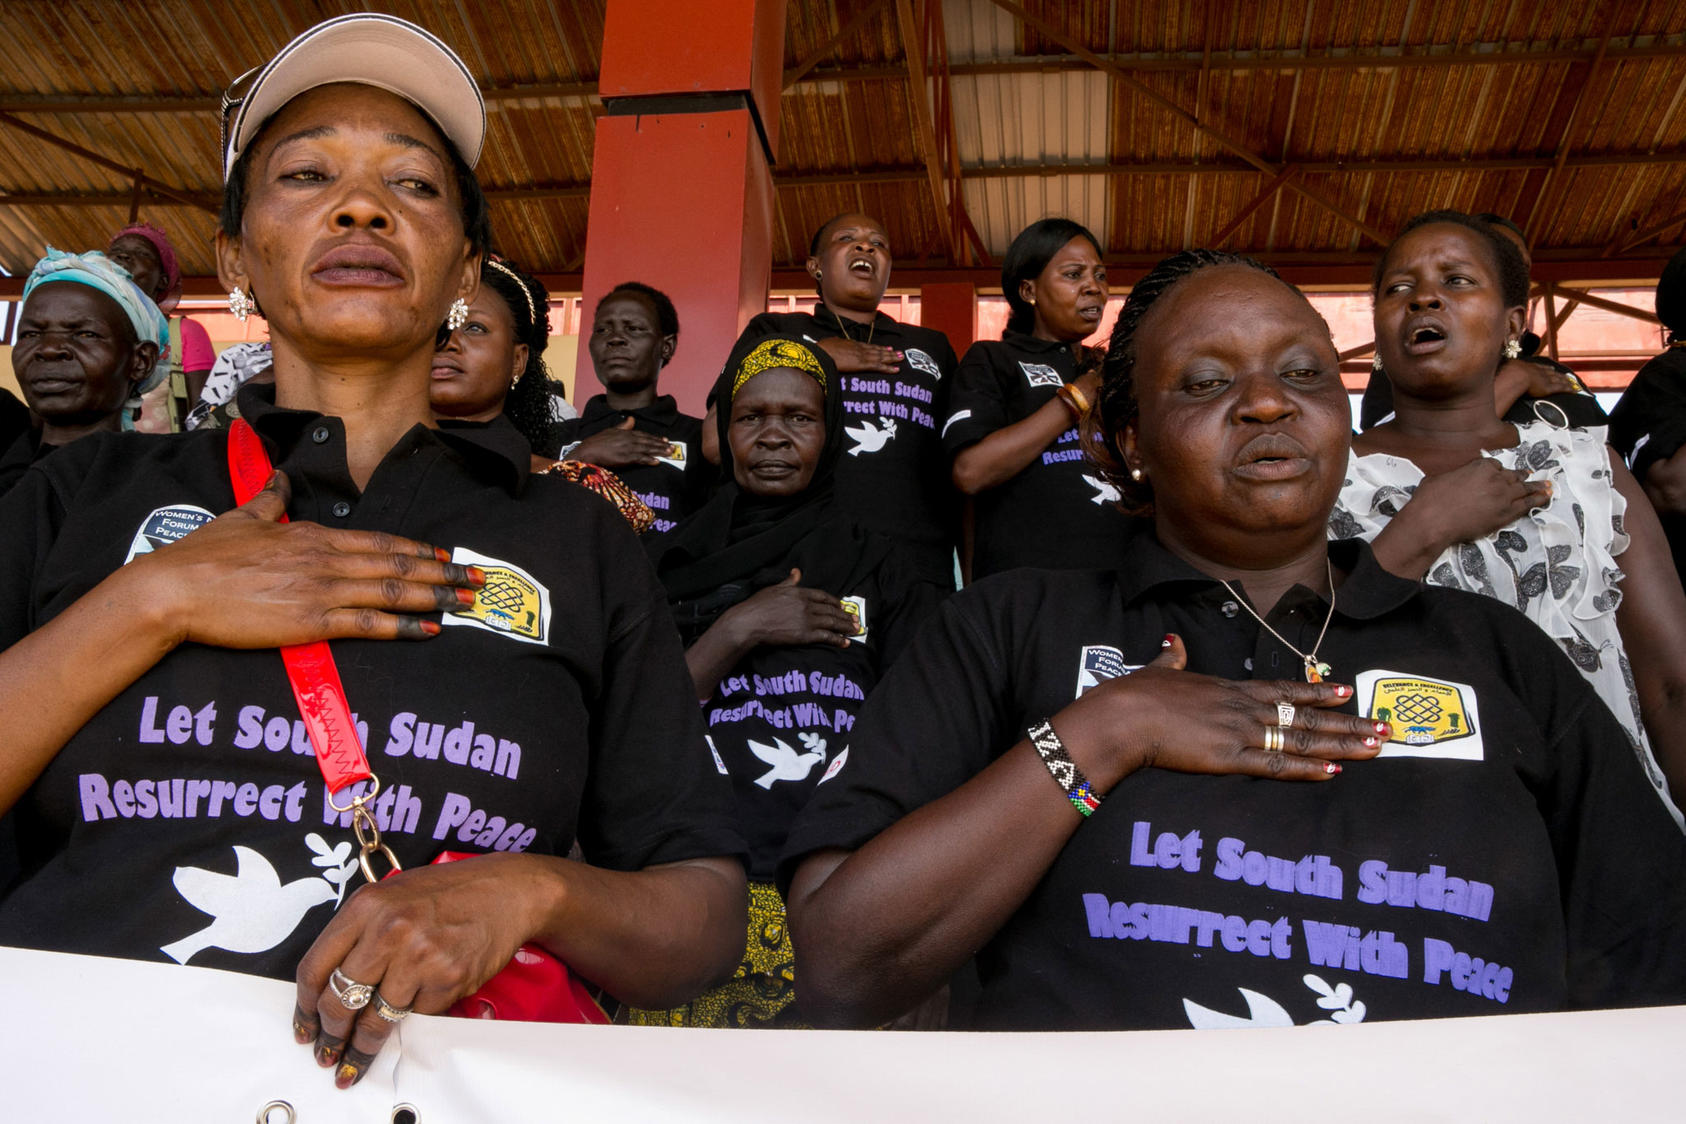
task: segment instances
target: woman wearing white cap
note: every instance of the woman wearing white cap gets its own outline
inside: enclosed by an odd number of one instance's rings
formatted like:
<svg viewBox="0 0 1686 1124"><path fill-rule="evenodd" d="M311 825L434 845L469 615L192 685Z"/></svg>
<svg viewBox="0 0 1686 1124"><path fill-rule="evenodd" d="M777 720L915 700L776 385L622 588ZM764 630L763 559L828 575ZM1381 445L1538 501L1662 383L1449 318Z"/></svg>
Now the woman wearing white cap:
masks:
<svg viewBox="0 0 1686 1124"><path fill-rule="evenodd" d="M17 810L25 878L0 904L0 943L164 960L297 978L294 1032L343 1087L358 1081L396 1022L412 1009L439 1013L483 986L525 943L550 952L617 998L649 1008L683 1001L729 971L740 944L745 888L728 788L703 739L678 640L636 538L608 505L561 480L530 477L527 444L506 422L433 424L428 395L435 339L473 296L490 233L472 168L484 134L484 106L463 63L432 35L393 17L361 15L327 21L287 46L229 106L219 270L237 315L261 303L274 344L274 388L243 388L235 426L162 439L98 434L32 468L0 508L0 711L7 723L0 806ZM431 867L443 851L488 855ZM391 865L403 874L347 894ZM577 838L586 863L560 858Z"/></svg>

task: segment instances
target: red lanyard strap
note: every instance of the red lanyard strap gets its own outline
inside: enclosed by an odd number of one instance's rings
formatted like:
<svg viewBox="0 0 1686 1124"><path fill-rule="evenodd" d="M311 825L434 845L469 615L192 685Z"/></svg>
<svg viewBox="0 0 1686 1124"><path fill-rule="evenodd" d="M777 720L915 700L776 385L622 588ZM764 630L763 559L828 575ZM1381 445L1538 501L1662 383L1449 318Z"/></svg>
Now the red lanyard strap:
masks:
<svg viewBox="0 0 1686 1124"><path fill-rule="evenodd" d="M329 789L330 798L352 784L374 778L357 735L334 658L325 640L305 644L284 646L280 650L297 705L306 726L321 771ZM260 438L244 419L235 419L229 429L228 460L237 504L245 504L268 482L273 470ZM351 808L334 806L341 813ZM375 796L373 788L363 799Z"/></svg>

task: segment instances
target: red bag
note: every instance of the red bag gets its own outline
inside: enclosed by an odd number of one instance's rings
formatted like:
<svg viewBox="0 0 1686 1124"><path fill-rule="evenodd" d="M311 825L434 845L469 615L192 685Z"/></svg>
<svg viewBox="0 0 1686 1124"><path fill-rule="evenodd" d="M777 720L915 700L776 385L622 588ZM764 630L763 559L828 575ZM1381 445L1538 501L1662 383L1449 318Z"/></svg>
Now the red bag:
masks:
<svg viewBox="0 0 1686 1124"><path fill-rule="evenodd" d="M573 976L562 961L538 947L522 945L509 964L478 991L453 1005L448 1014L459 1017L524 1021L607 1024L610 1020L579 979ZM356 738L336 665L326 642L282 648L284 664L331 797L355 781L372 779L362 746ZM258 436L244 419L235 419L229 430L228 461L237 503L245 503L267 483L273 468ZM476 857L468 853L442 852L433 862L447 862ZM385 877L398 873L396 860L384 846L380 847L394 867ZM365 847L364 875L373 880Z"/></svg>
<svg viewBox="0 0 1686 1124"><path fill-rule="evenodd" d="M566 964L547 951L532 945L522 945L508 965L476 992L454 1004L448 1013L454 1017L606 1025L610 1019L582 982L568 970ZM475 854L447 851L435 857L435 864L474 858Z"/></svg>

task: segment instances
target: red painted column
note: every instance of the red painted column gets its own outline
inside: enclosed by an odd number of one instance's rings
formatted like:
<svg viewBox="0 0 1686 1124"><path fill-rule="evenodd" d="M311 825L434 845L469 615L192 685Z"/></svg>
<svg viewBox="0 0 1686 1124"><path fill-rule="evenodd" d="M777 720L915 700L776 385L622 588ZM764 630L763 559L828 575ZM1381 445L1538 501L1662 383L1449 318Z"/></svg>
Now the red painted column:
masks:
<svg viewBox="0 0 1686 1124"><path fill-rule="evenodd" d="M580 401L599 391L587 349L591 313L604 293L623 281L638 280L667 292L677 307L681 328L676 356L662 374L661 389L676 396L683 411L701 415L705 396L744 322L765 309L770 272L773 195L770 166L776 143L784 34L785 0L608 0L599 90L607 111L597 122L582 290L584 299L576 397Z"/></svg>
<svg viewBox="0 0 1686 1124"><path fill-rule="evenodd" d="M974 284L963 282L929 282L920 288L921 301L920 318L922 326L942 331L947 337L957 356L962 356L977 337L977 293Z"/></svg>

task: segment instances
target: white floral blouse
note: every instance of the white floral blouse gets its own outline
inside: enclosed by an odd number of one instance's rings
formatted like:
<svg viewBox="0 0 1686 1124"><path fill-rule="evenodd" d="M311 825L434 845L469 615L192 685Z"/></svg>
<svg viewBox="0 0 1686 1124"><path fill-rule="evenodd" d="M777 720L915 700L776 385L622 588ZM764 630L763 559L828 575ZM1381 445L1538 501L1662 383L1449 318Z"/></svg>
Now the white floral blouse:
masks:
<svg viewBox="0 0 1686 1124"><path fill-rule="evenodd" d="M1515 606L1558 642L1623 725L1646 774L1678 823L1684 821L1666 793L1667 789L1643 728L1636 686L1615 620L1623 575L1615 560L1630 544L1622 523L1627 503L1613 485L1603 427L1564 430L1541 422L1516 426L1520 439L1515 447L1484 453L1508 469L1527 468L1533 478L1549 479L1554 487L1549 504L1493 535L1449 547L1432 564L1424 579L1427 584L1482 593ZM1329 527L1330 539L1373 539L1411 498L1425 474L1410 460L1385 454L1353 455Z"/></svg>

